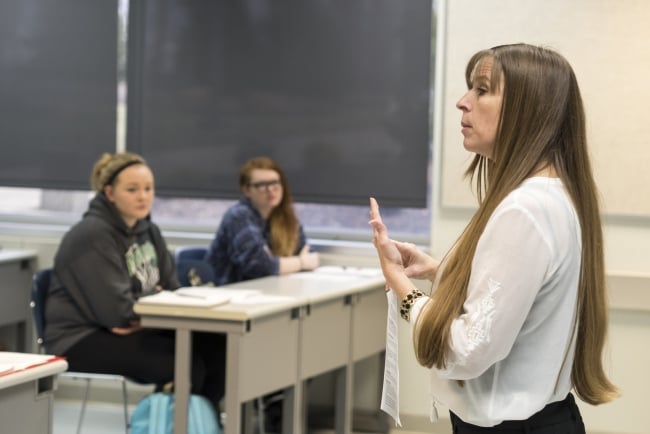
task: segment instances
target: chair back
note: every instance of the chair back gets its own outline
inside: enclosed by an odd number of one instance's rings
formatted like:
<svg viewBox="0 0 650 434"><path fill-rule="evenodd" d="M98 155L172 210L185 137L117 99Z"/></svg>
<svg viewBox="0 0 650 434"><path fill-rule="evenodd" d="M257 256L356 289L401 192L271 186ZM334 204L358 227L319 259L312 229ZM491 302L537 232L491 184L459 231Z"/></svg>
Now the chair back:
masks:
<svg viewBox="0 0 650 434"><path fill-rule="evenodd" d="M40 348L44 347L45 309L45 303L50 286L51 276L51 268L47 268L35 272L32 278L31 297L30 305L32 309L36 335L38 344Z"/></svg>
<svg viewBox="0 0 650 434"><path fill-rule="evenodd" d="M207 247L201 246L183 246L178 248L174 251L174 255L177 275L180 284L185 287L190 286L212 286L216 280L212 266L204 259L207 253Z"/></svg>
<svg viewBox="0 0 650 434"><path fill-rule="evenodd" d="M207 247L203 246L181 246L175 249L174 254L176 260L182 259L185 260L204 260L207 253Z"/></svg>

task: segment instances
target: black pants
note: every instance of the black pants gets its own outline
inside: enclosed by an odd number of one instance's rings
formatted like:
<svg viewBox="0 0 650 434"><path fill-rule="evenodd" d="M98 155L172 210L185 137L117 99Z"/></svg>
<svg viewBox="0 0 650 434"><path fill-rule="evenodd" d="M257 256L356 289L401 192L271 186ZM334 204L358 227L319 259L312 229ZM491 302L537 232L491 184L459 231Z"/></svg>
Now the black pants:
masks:
<svg viewBox="0 0 650 434"><path fill-rule="evenodd" d="M174 374L175 336L173 332L165 330L145 329L125 336L114 334L106 330L98 330L77 343L64 354L67 359L70 371L115 374L119 374L141 383L152 383L160 386L173 381ZM225 335L209 333L193 332L192 337L192 346L191 393L203 395L211 401L217 410L219 400L223 397L225 388L225 365L226 343Z"/></svg>
<svg viewBox="0 0 650 434"><path fill-rule="evenodd" d="M450 411L452 429L454 434L520 433L551 434L585 434L585 428L578 408L571 393L564 400L549 404L537 413L525 420L517 421L505 421L493 427L481 427L463 422L460 418Z"/></svg>

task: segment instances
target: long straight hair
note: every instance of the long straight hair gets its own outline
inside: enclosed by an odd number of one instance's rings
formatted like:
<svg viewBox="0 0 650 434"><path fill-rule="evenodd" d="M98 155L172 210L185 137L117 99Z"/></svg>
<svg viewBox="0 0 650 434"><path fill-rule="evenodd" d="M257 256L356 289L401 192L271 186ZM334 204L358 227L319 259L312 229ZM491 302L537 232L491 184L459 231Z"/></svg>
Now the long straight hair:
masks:
<svg viewBox="0 0 650 434"><path fill-rule="evenodd" d="M582 244L582 257L578 290L576 354L572 368L572 383L581 399L593 405L610 401L618 395L616 387L608 380L602 365L602 355L607 333L607 312L602 231L597 193L587 150L584 108L575 75L568 62L560 54L548 49L522 44L495 47L476 53L470 60L466 69L467 86L471 87L471 75L479 63L488 58L492 60L491 91L503 88L503 100L492 160L477 154L465 174L476 183L479 207L452 249L446 257L437 289L419 317L414 334L414 342L417 360L424 366L444 369L450 348L451 323L462 313L471 271L471 262L466 259L473 257L480 237L493 211L504 198L542 167L551 166L555 168L573 203L581 226Z"/></svg>
<svg viewBox="0 0 650 434"><path fill-rule="evenodd" d="M254 169L272 170L278 173L282 188L282 198L280 204L272 210L268 220L270 231L270 243L272 253L278 256L290 256L295 255L298 247L299 239L299 221L295 213L291 194L285 173L275 161L268 157L257 157L249 160L241 167L240 171L239 182L240 188L249 184L251 179L251 174Z"/></svg>

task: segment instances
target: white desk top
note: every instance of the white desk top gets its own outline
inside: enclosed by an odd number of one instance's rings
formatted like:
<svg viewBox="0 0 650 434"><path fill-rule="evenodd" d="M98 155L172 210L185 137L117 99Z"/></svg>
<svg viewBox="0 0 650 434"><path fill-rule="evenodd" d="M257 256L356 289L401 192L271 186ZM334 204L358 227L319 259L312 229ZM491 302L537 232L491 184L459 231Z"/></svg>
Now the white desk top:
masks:
<svg viewBox="0 0 650 434"><path fill-rule="evenodd" d="M154 315L209 319L229 321L245 321L286 311L294 308L321 303L334 299L376 288L386 282L378 269L345 269L338 267L322 267L314 272L304 272L279 276L270 276L223 286L218 289L255 291L270 296L278 296L279 301L241 303L233 302L209 308L168 305L156 305L141 303L135 303L135 312L142 315Z"/></svg>
<svg viewBox="0 0 650 434"><path fill-rule="evenodd" d="M7 370L3 369L4 372L0 372L0 389L4 389L15 385L20 384L40 378L60 373L68 369L68 363L62 358L50 355L8 352L0 352L0 365L5 366Z"/></svg>
<svg viewBox="0 0 650 434"><path fill-rule="evenodd" d="M0 248L0 263L6 262L10 262L28 259L33 259L37 257L37 252L33 250L24 250L8 249Z"/></svg>

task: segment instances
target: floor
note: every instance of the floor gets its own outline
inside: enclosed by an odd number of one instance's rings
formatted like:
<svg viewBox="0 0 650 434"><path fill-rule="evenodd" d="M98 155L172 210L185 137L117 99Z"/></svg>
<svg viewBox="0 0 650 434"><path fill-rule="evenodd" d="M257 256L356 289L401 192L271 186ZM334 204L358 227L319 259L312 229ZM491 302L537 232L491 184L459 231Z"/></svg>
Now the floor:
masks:
<svg viewBox="0 0 650 434"><path fill-rule="evenodd" d="M92 434L124 434L125 432L123 409L121 405L95 401L90 401L87 407L81 432ZM79 419L80 405L79 401L64 399L55 399L53 424L54 422L53 434L68 434L75 433L77 428L77 423ZM391 431L391 434L424 434L417 432L403 431ZM333 431L323 430L310 432L310 434L331 434ZM133 407L131 407L129 412L133 412Z"/></svg>
<svg viewBox="0 0 650 434"><path fill-rule="evenodd" d="M124 434L125 430L123 408L121 405L98 402L90 402L87 407L81 432L95 434ZM53 434L71 434L76 432L81 406L79 401L55 399L54 405L53 430Z"/></svg>

